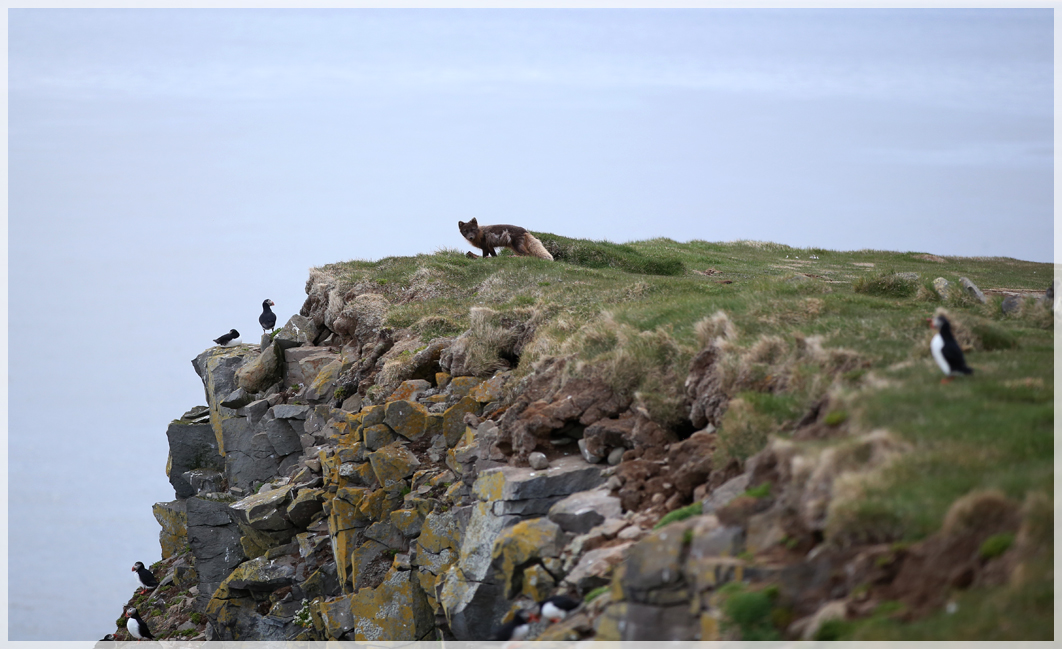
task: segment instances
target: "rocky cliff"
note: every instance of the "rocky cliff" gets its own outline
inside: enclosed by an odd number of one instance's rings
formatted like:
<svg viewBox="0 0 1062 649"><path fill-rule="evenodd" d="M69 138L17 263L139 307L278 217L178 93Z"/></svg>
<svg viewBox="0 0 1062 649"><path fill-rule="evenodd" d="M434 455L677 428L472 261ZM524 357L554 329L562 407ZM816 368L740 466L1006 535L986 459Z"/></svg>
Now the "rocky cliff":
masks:
<svg viewBox="0 0 1062 649"><path fill-rule="evenodd" d="M1004 583L1009 573L969 553L1000 533L1029 537L1044 503L1016 503L995 492L977 493L958 505L954 524L920 544L898 545L876 537L850 538L830 528L845 492L910 449L887 430L842 435L824 396L798 421L791 439L773 438L747 460L712 461L722 441L716 431L728 410L747 408L734 387L783 378L771 349L732 347L733 327L721 312L699 324L700 348L689 361L670 366L683 390L674 396L681 419L656 417L639 394L623 390L571 354L539 352L533 364L520 359L535 343L539 322L534 311L490 319L473 313L470 329L426 336L424 318L408 328L390 324L387 315L399 299L371 284L351 284L314 270L302 311L258 346L207 349L191 362L204 387L206 401L169 424L167 473L176 499L155 505L163 560L153 567L164 581L157 591L131 599L159 636L217 640L482 640L515 612L562 592L586 602L560 623L536 622L531 631L539 639L665 640L816 636L830 620L866 614L884 599L907 602L910 610L941 605L956 583ZM795 354L828 383L867 366L859 355L796 338ZM410 284L422 297L434 290L428 276ZM800 445L792 439L836 441ZM733 612L738 603L759 613Z"/></svg>

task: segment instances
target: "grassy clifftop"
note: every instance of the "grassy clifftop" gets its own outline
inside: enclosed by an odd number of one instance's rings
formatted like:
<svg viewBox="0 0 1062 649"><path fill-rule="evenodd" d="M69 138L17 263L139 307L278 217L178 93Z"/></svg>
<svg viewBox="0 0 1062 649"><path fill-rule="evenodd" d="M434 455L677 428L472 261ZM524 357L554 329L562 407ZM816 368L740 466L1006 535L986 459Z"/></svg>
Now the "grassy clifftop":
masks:
<svg viewBox="0 0 1062 649"><path fill-rule="evenodd" d="M511 361L520 377L547 356L570 355L580 359L573 372L595 372L661 424L678 430L689 426L683 384L695 353L713 343L726 353L719 370L730 405L718 428L719 447L713 460L718 468L748 459L773 437L790 438L818 410L821 433L794 440L798 444L827 446L857 434L885 428L903 442L907 451L831 505L826 540L837 544L917 542L939 532L953 503L972 492L996 491L1028 508L1053 500L1053 312L1038 299L1052 281L1052 266L1004 258L939 257L930 253L804 249L760 242L679 243L666 239L620 244L574 240L545 233L537 234L556 259L552 262L506 255L490 259L469 259L459 250L442 250L430 255L337 263L318 269L360 292L380 293L388 299L385 325L414 330L424 342L470 330L478 340L483 373L505 346L507 322L528 323L535 335ZM1052 633L1051 525L1042 538L1021 539L1042 577L1030 577L1004 591L965 590L956 614L942 613L918 624L906 624L885 615L835 630L839 638L987 638L1004 623ZM930 356L928 318L939 307L947 310L975 375L945 385ZM1018 312L1003 314L1004 293L1025 295ZM988 294L983 304L957 284L964 276ZM938 277L951 283L943 295L933 284Z"/></svg>

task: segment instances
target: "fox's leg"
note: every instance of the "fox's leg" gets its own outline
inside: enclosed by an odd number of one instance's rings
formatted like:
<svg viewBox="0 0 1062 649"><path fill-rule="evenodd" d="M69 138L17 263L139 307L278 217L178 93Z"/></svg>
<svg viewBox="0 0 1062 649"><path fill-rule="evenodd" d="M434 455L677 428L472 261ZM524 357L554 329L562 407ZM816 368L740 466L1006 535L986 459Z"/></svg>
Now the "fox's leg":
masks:
<svg viewBox="0 0 1062 649"><path fill-rule="evenodd" d="M490 246L487 246L483 248L485 258L486 256L492 256L496 257L497 254L494 248Z"/></svg>

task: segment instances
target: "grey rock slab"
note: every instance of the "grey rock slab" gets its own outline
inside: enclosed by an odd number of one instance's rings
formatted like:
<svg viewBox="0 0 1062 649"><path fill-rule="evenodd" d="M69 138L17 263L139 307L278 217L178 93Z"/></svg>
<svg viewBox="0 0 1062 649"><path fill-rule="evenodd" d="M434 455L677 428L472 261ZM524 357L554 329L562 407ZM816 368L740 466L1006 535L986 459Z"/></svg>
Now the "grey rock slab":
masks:
<svg viewBox="0 0 1062 649"><path fill-rule="evenodd" d="M305 420L311 408L309 405L282 404L273 406L272 411L273 416L277 419L298 419Z"/></svg>
<svg viewBox="0 0 1062 649"><path fill-rule="evenodd" d="M187 499L188 536L199 580L199 591L196 603L197 610L202 610L220 584L245 557L240 542L240 531L230 512L228 499L213 494L205 497L191 497Z"/></svg>
<svg viewBox="0 0 1062 649"><path fill-rule="evenodd" d="M610 575L614 566L623 561L632 543L625 544L592 550L583 555L569 574L564 578L563 583L569 586L577 588L579 592L585 592L610 583Z"/></svg>
<svg viewBox="0 0 1062 649"><path fill-rule="evenodd" d="M548 498L539 498L527 500L509 501L492 501L492 511L495 516L509 516L532 517L542 516L547 514L552 506L562 499L562 497L552 497Z"/></svg>
<svg viewBox="0 0 1062 649"><path fill-rule="evenodd" d="M282 488L251 495L231 504L230 508L246 523L252 528L265 531L275 531L287 529L290 525L285 515L287 507L290 501L291 487Z"/></svg>
<svg viewBox="0 0 1062 649"><path fill-rule="evenodd" d="M181 420L195 420L209 415L209 407L205 406L196 406L191 409L182 415Z"/></svg>
<svg viewBox="0 0 1062 649"><path fill-rule="evenodd" d="M295 575L295 570L290 561L271 559L262 556L248 561L238 567L236 574L228 583L231 588L270 592L284 586L291 584Z"/></svg>
<svg viewBox="0 0 1062 649"><path fill-rule="evenodd" d="M546 470L540 472L530 468L505 466L481 472L473 487L473 493L481 500L524 500L562 496L594 488L604 483L602 467L588 464L583 461L582 456L573 456L560 457ZM497 494L495 489L499 480L501 484Z"/></svg>
<svg viewBox="0 0 1062 649"><path fill-rule="evenodd" d="M1022 296L1011 294L1004 298L1001 304L1001 309L1004 314L1015 314L1020 312L1022 304Z"/></svg>
<svg viewBox="0 0 1062 649"><path fill-rule="evenodd" d="M405 538L392 523L383 521L371 524L364 532L365 537L386 545L388 548L401 550L406 548L407 544Z"/></svg>
<svg viewBox="0 0 1062 649"><path fill-rule="evenodd" d="M238 415L247 417L252 424L257 424L271 407L268 399L258 399L247 404L237 411Z"/></svg>
<svg viewBox="0 0 1062 649"><path fill-rule="evenodd" d="M197 469L224 470L225 462L219 453L217 440L212 426L208 423L199 424L178 420L171 423L167 429L167 438L169 443L170 463L169 480L178 498L186 498L196 494L195 488L183 477L186 472Z"/></svg>
<svg viewBox="0 0 1062 649"><path fill-rule="evenodd" d="M221 400L221 405L228 408L237 409L242 407L250 403L254 400L254 395L241 388L238 388Z"/></svg>
<svg viewBox="0 0 1062 649"><path fill-rule="evenodd" d="M702 514L712 513L726 505L738 496L744 493L748 488L750 474L746 473L733 478L711 492L703 502L702 507Z"/></svg>
<svg viewBox="0 0 1062 649"><path fill-rule="evenodd" d="M972 281L965 277L960 277L959 282L970 296L972 297L982 304L984 304L988 301L983 293Z"/></svg>
<svg viewBox="0 0 1062 649"><path fill-rule="evenodd" d="M226 419L222 421L222 434L226 451L225 464L225 474L230 487L251 490L253 485L271 481L276 475L281 461L267 433L255 431L245 417Z"/></svg>
<svg viewBox="0 0 1062 649"><path fill-rule="evenodd" d="M299 433L286 419L273 419L263 424L263 428L278 457L284 457L293 453L301 453L303 448Z"/></svg>
<svg viewBox="0 0 1062 649"><path fill-rule="evenodd" d="M619 518L622 514L622 509L619 498L610 495L607 491L595 489L572 494L559 501L550 508L548 514L549 519L560 526L564 531L576 534L582 534L586 533L609 518Z"/></svg>
<svg viewBox="0 0 1062 649"><path fill-rule="evenodd" d="M218 492L224 490L224 477L221 472L213 469L193 469L183 473L181 477L185 479L192 487L196 495L207 493Z"/></svg>

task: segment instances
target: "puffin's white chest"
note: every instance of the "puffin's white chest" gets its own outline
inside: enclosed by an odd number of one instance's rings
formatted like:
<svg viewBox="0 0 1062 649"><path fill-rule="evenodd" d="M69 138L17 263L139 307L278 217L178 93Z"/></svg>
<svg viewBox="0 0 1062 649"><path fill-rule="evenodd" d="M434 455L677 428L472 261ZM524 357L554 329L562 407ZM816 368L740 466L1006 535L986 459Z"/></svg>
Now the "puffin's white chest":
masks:
<svg viewBox="0 0 1062 649"><path fill-rule="evenodd" d="M144 637L143 633L141 631L140 626L136 619L132 618L128 618L126 626L127 629L134 638L140 639Z"/></svg>
<svg viewBox="0 0 1062 649"><path fill-rule="evenodd" d="M951 375L951 369L944 357L942 350L944 346L944 341L940 333L937 333L933 338L930 346L932 355L936 362L943 372L947 375Z"/></svg>
<svg viewBox="0 0 1062 649"><path fill-rule="evenodd" d="M567 612L556 606L551 602L546 602L541 609L541 613L542 617L551 621L556 621L563 620L566 616Z"/></svg>

